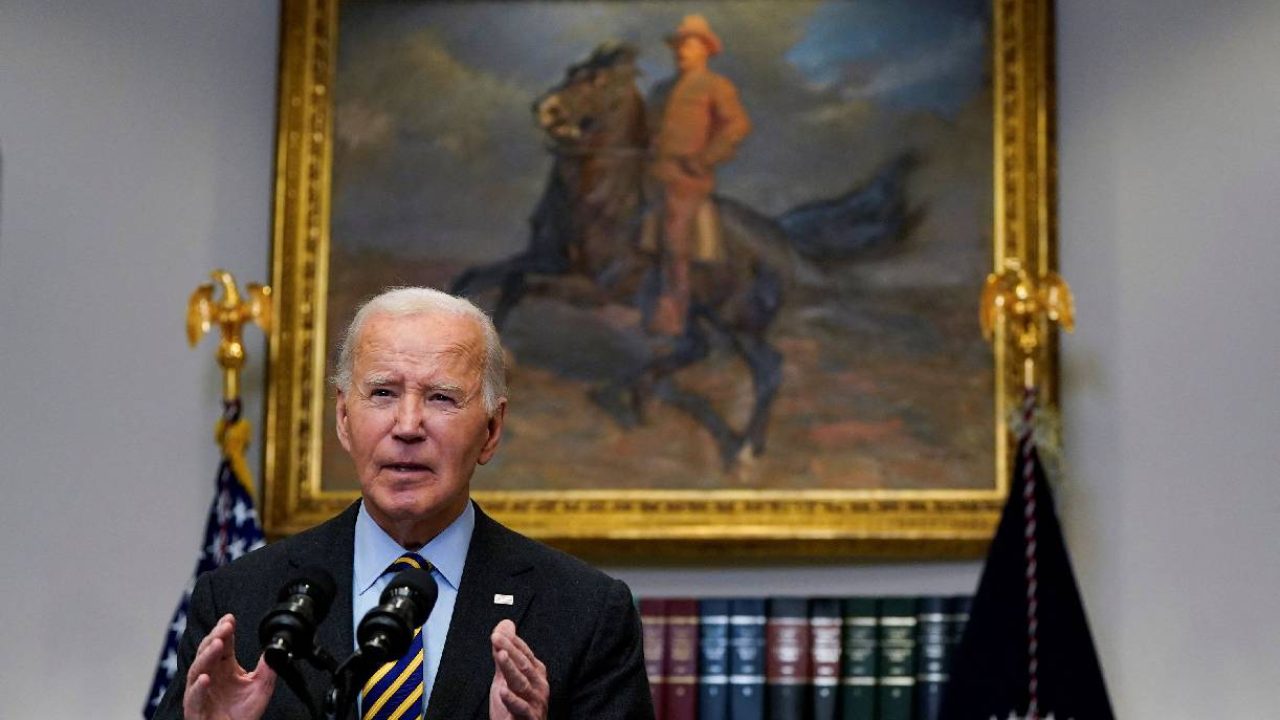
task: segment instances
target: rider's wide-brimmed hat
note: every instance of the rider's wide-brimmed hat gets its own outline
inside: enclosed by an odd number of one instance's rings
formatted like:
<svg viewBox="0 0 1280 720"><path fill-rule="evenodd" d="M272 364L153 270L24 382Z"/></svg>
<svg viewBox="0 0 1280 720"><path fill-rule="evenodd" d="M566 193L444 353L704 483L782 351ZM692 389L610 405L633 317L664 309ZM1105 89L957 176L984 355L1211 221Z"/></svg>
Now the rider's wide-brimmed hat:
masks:
<svg viewBox="0 0 1280 720"><path fill-rule="evenodd" d="M724 44L711 28L707 20L701 14L691 14L684 17L674 32L666 38L667 43L674 47L685 38L691 36L700 38L708 45L710 55L715 55L721 52Z"/></svg>

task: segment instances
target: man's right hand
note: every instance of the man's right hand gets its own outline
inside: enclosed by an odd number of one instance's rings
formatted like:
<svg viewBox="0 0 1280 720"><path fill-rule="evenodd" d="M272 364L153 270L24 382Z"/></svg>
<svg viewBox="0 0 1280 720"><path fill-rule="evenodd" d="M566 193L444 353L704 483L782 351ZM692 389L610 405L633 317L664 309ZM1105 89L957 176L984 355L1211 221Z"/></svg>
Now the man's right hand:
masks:
<svg viewBox="0 0 1280 720"><path fill-rule="evenodd" d="M254 672L247 672L237 663L234 648L235 618L229 614L222 617L208 635L201 641L187 675L183 706L184 715L187 720L256 720L261 717L274 690L277 675L261 657Z"/></svg>
<svg viewBox="0 0 1280 720"><path fill-rule="evenodd" d="M681 156L678 161L682 170L688 175L692 177L699 178L705 177L711 173L712 169L710 165L700 157L695 155Z"/></svg>

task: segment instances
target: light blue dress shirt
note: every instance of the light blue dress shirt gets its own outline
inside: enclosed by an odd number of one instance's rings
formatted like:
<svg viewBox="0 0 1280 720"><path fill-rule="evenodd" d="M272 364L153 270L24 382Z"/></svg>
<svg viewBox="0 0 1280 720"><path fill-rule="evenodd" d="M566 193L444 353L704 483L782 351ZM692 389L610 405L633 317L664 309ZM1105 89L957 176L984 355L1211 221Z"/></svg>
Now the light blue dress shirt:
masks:
<svg viewBox="0 0 1280 720"><path fill-rule="evenodd" d="M439 588L438 599L424 627L424 674L423 715L430 698L451 620L475 522L475 510L469 501L463 513L430 542L416 552L435 566L433 576ZM383 571L406 550L391 538L369 515L365 506L361 502L355 526L352 589L353 640L360 621L367 612L377 605L382 591L391 580L392 575L382 576Z"/></svg>

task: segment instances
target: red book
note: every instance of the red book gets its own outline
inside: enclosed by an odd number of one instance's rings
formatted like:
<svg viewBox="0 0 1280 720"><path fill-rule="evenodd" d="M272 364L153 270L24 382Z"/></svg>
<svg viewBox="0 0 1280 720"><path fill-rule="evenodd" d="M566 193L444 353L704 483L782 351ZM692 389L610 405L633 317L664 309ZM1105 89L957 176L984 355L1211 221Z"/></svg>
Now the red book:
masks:
<svg viewBox="0 0 1280 720"><path fill-rule="evenodd" d="M664 689L665 695L663 703L665 720L697 720L699 632L699 611L697 599L688 598L666 599L666 636L667 644L665 653L666 673Z"/></svg>
<svg viewBox="0 0 1280 720"><path fill-rule="evenodd" d="M638 602L643 628L643 646L646 670L652 696L656 720L667 720L664 706L666 681L668 670L666 655L668 644L666 609L666 600L658 598L643 598Z"/></svg>
<svg viewBox="0 0 1280 720"><path fill-rule="evenodd" d="M767 716L772 720L805 720L809 715L807 704L812 680L812 639L807 598L771 598L768 604L766 631Z"/></svg>
<svg viewBox="0 0 1280 720"><path fill-rule="evenodd" d="M811 720L836 720L841 663L842 618L840 600L833 598L814 598L811 603L810 612L812 671L812 687L810 713Z"/></svg>

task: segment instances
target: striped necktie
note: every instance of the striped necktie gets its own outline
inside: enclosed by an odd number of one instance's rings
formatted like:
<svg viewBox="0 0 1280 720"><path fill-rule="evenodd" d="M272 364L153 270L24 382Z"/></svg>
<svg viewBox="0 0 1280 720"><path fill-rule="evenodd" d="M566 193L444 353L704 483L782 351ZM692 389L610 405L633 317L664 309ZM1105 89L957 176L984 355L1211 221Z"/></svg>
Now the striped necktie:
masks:
<svg viewBox="0 0 1280 720"><path fill-rule="evenodd" d="M375 672L364 686L362 707L363 711L362 720L420 720L423 716L423 691L424 647L421 627L416 630L408 650L399 660L385 664ZM399 557L384 571L384 575L411 568L425 569L430 572L435 568L416 553L408 552Z"/></svg>

